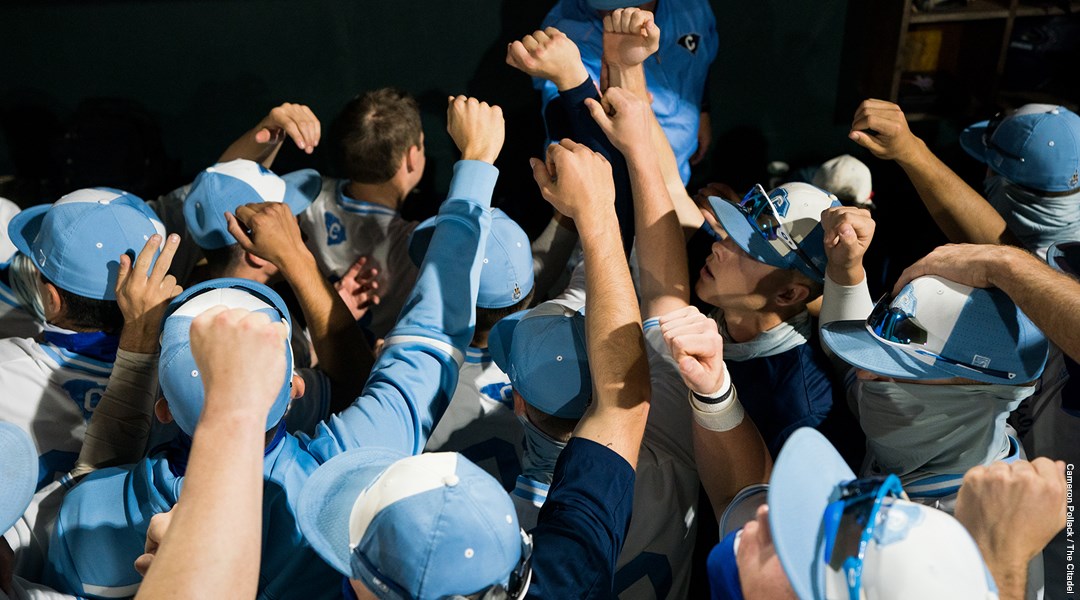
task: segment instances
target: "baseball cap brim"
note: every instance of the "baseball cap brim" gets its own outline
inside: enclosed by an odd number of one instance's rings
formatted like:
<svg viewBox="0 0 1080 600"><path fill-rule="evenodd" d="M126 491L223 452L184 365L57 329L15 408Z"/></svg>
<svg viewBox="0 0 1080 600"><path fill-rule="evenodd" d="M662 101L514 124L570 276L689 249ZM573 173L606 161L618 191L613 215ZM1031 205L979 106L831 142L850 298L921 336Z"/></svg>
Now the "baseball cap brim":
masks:
<svg viewBox="0 0 1080 600"><path fill-rule="evenodd" d="M708 201L716 218L727 234L737 245L753 259L763 263L780 268L787 268L779 259L776 252L755 228L748 221L745 214L725 199L718 197L709 197Z"/></svg>
<svg viewBox="0 0 1080 600"><path fill-rule="evenodd" d="M280 176L287 186L284 198L285 203L289 206L295 216L308 208L317 197L322 187L322 177L315 169L303 169Z"/></svg>
<svg viewBox="0 0 1080 600"><path fill-rule="evenodd" d="M32 500L36 487L38 472L38 458L36 448L29 435L16 425L10 423L0 422L0 455L3 459L0 463L0 480L3 484L0 488L0 533L7 532L23 514Z"/></svg>
<svg viewBox="0 0 1080 600"><path fill-rule="evenodd" d="M362 448L349 451L335 457L320 466L305 483L300 495L298 507L298 522L304 536L318 555L332 567L346 577L352 577L349 525L353 507L358 497L386 468L408 455L390 448Z"/></svg>
<svg viewBox="0 0 1080 600"><path fill-rule="evenodd" d="M1075 276L1080 276L1080 242L1074 241L1067 242L1056 242L1050 245L1047 250L1046 260L1051 266L1060 271Z"/></svg>
<svg viewBox="0 0 1080 600"><path fill-rule="evenodd" d="M514 332L521 319L528 314L530 310L523 310L501 319L493 326L489 334L488 349L493 362L505 373L510 372L511 368L510 356Z"/></svg>
<svg viewBox="0 0 1080 600"><path fill-rule="evenodd" d="M52 204L44 204L30 207L15 215L8 224L8 234L11 241L20 252L29 257L37 268L41 269L38 259L31 250L31 244L40 231L46 214L50 208Z"/></svg>
<svg viewBox="0 0 1080 600"><path fill-rule="evenodd" d="M990 121L986 120L975 123L964 129L959 136L959 142L961 146L969 155L983 163L988 163L987 152L987 148L984 142L984 135Z"/></svg>
<svg viewBox="0 0 1080 600"><path fill-rule="evenodd" d="M777 555L798 598L824 598L824 582L818 574L823 548L822 520L827 505L838 498L838 484L857 478L844 460L827 439L814 429L804 427L797 430L786 441L774 465L769 484L768 497L770 531Z"/></svg>
<svg viewBox="0 0 1080 600"><path fill-rule="evenodd" d="M877 340L866 328L865 320L837 321L823 325L821 329L822 342L835 354L850 365L881 375L895 378L919 380L930 379L944 379L956 376L971 377L973 372L957 374L942 368L941 363L930 365L920 361L898 349L893 348Z"/></svg>

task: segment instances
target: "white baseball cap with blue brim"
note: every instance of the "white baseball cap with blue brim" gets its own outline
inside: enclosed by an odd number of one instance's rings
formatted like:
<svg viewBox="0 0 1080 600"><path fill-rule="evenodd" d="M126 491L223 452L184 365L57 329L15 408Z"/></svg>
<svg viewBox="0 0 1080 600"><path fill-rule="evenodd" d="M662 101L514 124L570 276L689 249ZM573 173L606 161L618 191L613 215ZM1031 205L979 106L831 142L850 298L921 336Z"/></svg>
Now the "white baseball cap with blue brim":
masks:
<svg viewBox="0 0 1080 600"><path fill-rule="evenodd" d="M781 269L795 269L817 282L823 283L827 259L824 249L824 233L820 221L822 212L828 208L842 205L836 197L808 183L792 182L767 192L759 184L749 191L741 202L734 203L720 197L709 197L708 201L718 221L726 232L749 256L762 263Z"/></svg>
<svg viewBox="0 0 1080 600"><path fill-rule="evenodd" d="M534 283L533 260L529 238L518 224L501 210L496 208L491 210L491 227L483 258L476 307L490 309L506 308L518 303L532 291ZM419 224L409 237L409 257L418 267L422 262L434 233L437 217L432 217Z"/></svg>
<svg viewBox="0 0 1080 600"><path fill-rule="evenodd" d="M837 451L818 431L803 427L791 435L780 452L770 478L768 496L770 533L779 559L797 597L807 599L849 600L851 578L844 568L834 566L841 561L855 560L860 539L866 538L866 523L857 520L861 508L869 509L875 497L852 498L845 503L844 488L857 487L860 482ZM942 511L907 501L905 497L894 494L882 501L877 512L866 511L874 519L861 561L858 597L877 600L919 598L997 599L997 589L973 539L959 522ZM829 528L826 513L833 507L844 509L837 529Z"/></svg>
<svg viewBox="0 0 1080 600"><path fill-rule="evenodd" d="M184 201L183 210L187 228L196 244L201 248L211 250L236 244L237 240L229 232L224 213L234 213L242 205L264 202L281 202L287 204L294 215L304 212L321 191L321 176L310 168L279 176L256 162L244 159L237 159L207 168L196 177Z"/></svg>
<svg viewBox="0 0 1080 600"><path fill-rule="evenodd" d="M1051 192L1066 192L1080 189L1080 117L1065 107L1047 104L1027 104L1008 115L999 115L993 119L979 122L967 127L959 137L960 144L969 154L1012 182L1038 191Z"/></svg>
<svg viewBox="0 0 1080 600"><path fill-rule="evenodd" d="M204 405L205 395L203 381L191 351L190 340L190 327L194 318L211 308L219 305L267 314L271 320L284 322L291 333L292 323L287 307L279 295L267 286L246 279L223 278L206 281L189 288L171 302L162 323L161 344L158 373L160 386L176 423L187 435L192 435ZM265 429L270 430L280 422L290 402L293 359L290 344L285 344L286 362L281 389L269 412Z"/></svg>
<svg viewBox="0 0 1080 600"><path fill-rule="evenodd" d="M360 581L381 600L430 600L468 596L493 590L511 590L523 598L530 579L531 540L520 528L512 501L496 480L459 453L427 453L411 457L386 448L360 448L340 454L324 464L307 480L299 498L298 521L302 532L315 551L332 567L345 576Z"/></svg>
<svg viewBox="0 0 1080 600"><path fill-rule="evenodd" d="M837 356L853 366L889 377L916 380L946 379L958 377L991 384L1020 385L1038 379L1047 360L1048 342L1045 336L1002 291L995 289L978 289L934 276L925 276L912 280L890 303L883 297L867 320L831 322L822 327L822 342Z"/></svg>
<svg viewBox="0 0 1080 600"><path fill-rule="evenodd" d="M1051 266L1060 271L1075 276L1080 276L1080 241L1067 241L1063 242L1057 242L1049 246L1047 250L1046 260Z"/></svg>
<svg viewBox="0 0 1080 600"><path fill-rule="evenodd" d="M548 301L526 311L521 311L497 321L489 336L488 347L493 361L509 378L513 387L526 403L549 415L567 419L581 419L592 398L592 382L586 346L585 315L554 301Z"/></svg>
<svg viewBox="0 0 1080 600"><path fill-rule="evenodd" d="M86 188L67 194L52 204L30 207L13 216L8 225L8 235L14 245L31 260L45 278L63 290L91 299L115 301L115 288L120 256L127 253L134 259L154 233L160 234L164 244L165 228L154 212L143 200L132 194L111 188Z"/></svg>
<svg viewBox="0 0 1080 600"><path fill-rule="evenodd" d="M30 504L35 492L38 476L38 456L35 445L28 434L19 427L11 423L0 422L0 454L3 458L0 462L0 495L0 533L6 532L18 521Z"/></svg>

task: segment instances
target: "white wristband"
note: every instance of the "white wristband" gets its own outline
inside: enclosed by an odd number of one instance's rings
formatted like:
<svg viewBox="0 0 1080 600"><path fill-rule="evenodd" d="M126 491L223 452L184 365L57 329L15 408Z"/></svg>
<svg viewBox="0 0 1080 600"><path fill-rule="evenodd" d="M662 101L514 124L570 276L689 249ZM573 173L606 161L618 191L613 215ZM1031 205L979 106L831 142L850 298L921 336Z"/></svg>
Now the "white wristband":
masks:
<svg viewBox="0 0 1080 600"><path fill-rule="evenodd" d="M688 396L692 409L694 421L703 428L711 431L724 432L735 428L743 421L745 414L735 390L730 381L730 377L725 364L725 382L719 391L707 396L695 394L692 390Z"/></svg>

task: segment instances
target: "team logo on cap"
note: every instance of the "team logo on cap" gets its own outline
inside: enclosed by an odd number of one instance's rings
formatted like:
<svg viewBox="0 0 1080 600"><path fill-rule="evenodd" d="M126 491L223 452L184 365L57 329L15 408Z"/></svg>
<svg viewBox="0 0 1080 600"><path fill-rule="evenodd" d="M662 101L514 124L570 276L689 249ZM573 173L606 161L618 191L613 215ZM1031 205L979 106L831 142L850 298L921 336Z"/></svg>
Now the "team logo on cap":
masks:
<svg viewBox="0 0 1080 600"><path fill-rule="evenodd" d="M1070 180L1070 186L1076 187L1080 181L1080 172L1074 171Z"/></svg>
<svg viewBox="0 0 1080 600"><path fill-rule="evenodd" d="M700 44L701 36L695 33L691 33L678 38L677 43L692 54L696 54Z"/></svg>

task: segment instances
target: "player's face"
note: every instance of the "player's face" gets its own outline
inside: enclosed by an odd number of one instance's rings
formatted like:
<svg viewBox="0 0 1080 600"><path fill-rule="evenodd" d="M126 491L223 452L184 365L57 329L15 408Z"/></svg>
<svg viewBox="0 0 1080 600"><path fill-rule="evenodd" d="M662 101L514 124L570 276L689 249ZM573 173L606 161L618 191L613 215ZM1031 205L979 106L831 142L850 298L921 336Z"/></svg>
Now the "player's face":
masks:
<svg viewBox="0 0 1080 600"><path fill-rule="evenodd" d="M743 251L730 237L712 244L711 252L698 276L695 290L699 297L714 306L724 309L739 308L753 310L759 310L765 306L770 296L767 284L779 275L784 275L781 269L756 261Z"/></svg>
<svg viewBox="0 0 1080 600"><path fill-rule="evenodd" d="M755 519L747 523L743 528L736 557L741 587L745 600L795 600L796 596L783 570L773 544L768 521L768 505L763 505L758 508Z"/></svg>

